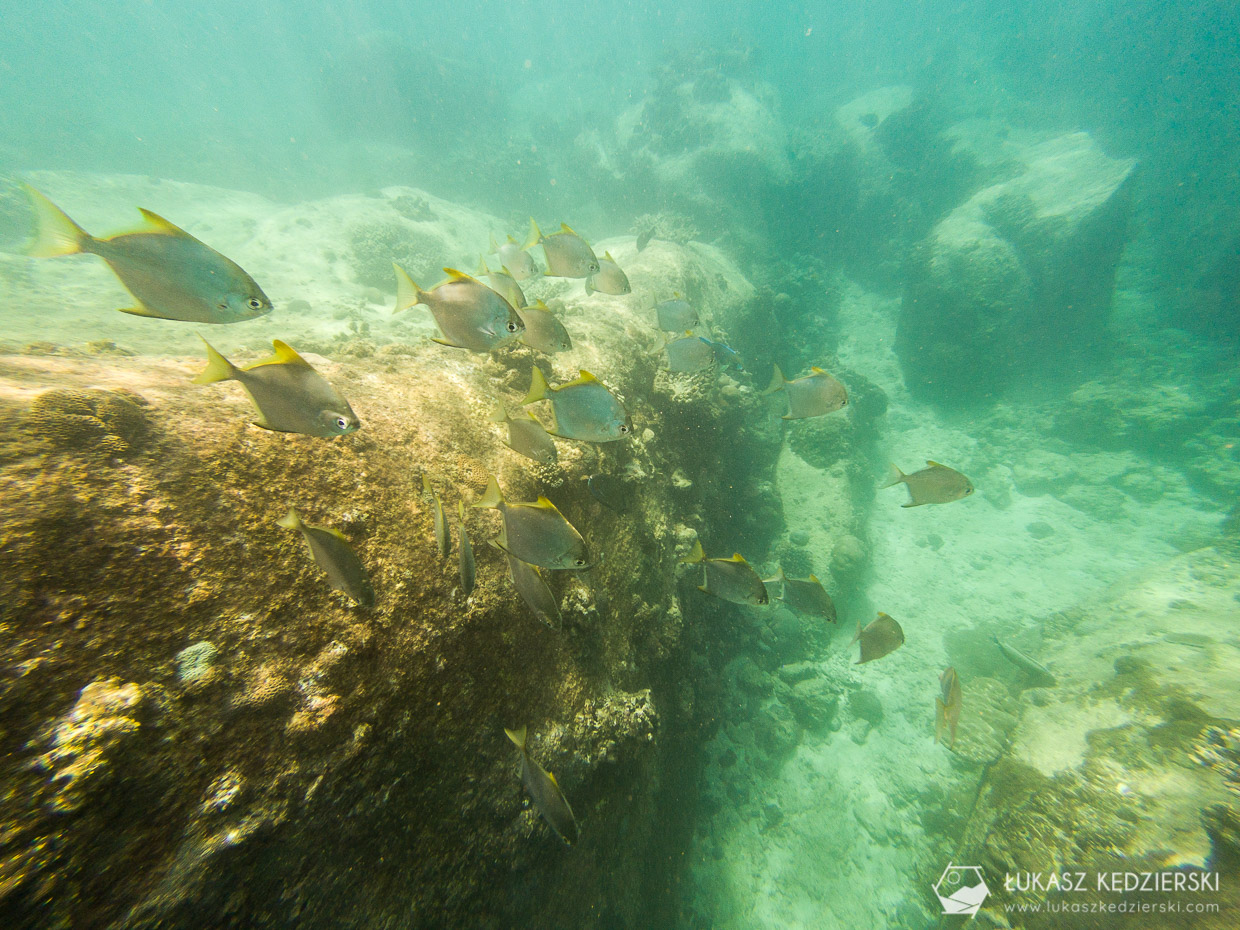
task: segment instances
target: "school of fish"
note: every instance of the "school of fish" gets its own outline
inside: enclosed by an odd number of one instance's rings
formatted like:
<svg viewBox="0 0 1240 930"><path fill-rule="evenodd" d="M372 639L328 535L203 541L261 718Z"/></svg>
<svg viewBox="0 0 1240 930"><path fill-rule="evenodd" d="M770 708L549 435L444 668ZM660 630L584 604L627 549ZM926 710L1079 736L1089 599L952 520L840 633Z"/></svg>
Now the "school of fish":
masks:
<svg viewBox="0 0 1240 930"><path fill-rule="evenodd" d="M586 294L630 295L631 281L608 251L600 260L586 240L566 225L546 236L532 217L527 242L489 240L495 268L482 256L476 276L444 267L445 280L425 290L396 264L396 313L424 305L438 328L437 344L477 353L493 353L519 344L549 356L572 348L572 336L550 306L527 302L520 283L540 275L584 279ZM36 220L36 233L27 251L36 258L85 253L101 257L136 301L122 312L146 317L209 324L231 324L257 318L273 311L271 300L241 267L161 216L142 209L143 227L101 239L90 235L40 192L23 185ZM515 593L539 622L553 630L562 629L562 614L548 573L586 570L603 554L590 552L582 535L549 498L509 502L492 476L485 492L470 508L497 512L499 533L488 542L503 554ZM204 341L208 363L193 383L238 382L256 409L255 426L326 439L349 435L363 425L345 398L289 345L276 339L272 357L239 368ZM556 439L595 443L622 442L633 435L634 423L621 398L587 370L563 384L552 385L537 364L519 411L514 414L497 399L490 420L505 427L507 448L540 464L557 461ZM681 562L701 571L701 592L738 605L763 608L776 599L799 614L836 623L836 604L816 576L790 578L782 570L765 581L741 554L709 558L699 540ZM694 374L716 368L745 369L735 349L695 331L702 325L699 311L679 293L653 303L653 326L667 334L662 365L669 374ZM377 595L363 563L344 534L333 528L308 525L292 506L278 525L300 532L311 557L328 582L362 608L373 608ZM786 398L785 421L827 416L848 406L847 388L819 366L790 381L777 365L764 395ZM529 754L526 728L505 731L521 753L521 778L542 818L567 844L577 841L577 821L560 786ZM974 487L965 474L930 460L925 468L907 475L893 464L881 488L903 483L910 495L903 507L950 503L973 494ZM903 628L881 611L866 627L857 622L858 665L884 658L905 643ZM963 700L955 668L944 670L936 698L935 740L954 747ZM456 504L459 593L468 600L477 582L477 567L468 529L464 496ZM447 559L454 539L444 503L425 472L421 479L437 553ZM624 476L599 473L587 479L589 494L620 513L628 502ZM1055 677L1039 663L995 639L1002 654L1040 686L1053 686ZM541 272L531 249L542 248L545 268ZM543 404L549 424L529 411ZM645 232L636 245L641 252L652 236Z"/></svg>

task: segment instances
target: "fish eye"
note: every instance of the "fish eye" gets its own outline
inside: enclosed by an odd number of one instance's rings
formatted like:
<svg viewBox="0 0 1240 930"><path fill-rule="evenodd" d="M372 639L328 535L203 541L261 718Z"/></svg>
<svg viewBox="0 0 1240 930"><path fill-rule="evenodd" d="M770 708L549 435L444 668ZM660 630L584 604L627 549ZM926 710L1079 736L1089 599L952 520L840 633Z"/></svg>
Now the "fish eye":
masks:
<svg viewBox="0 0 1240 930"><path fill-rule="evenodd" d="M584 566L586 563L584 559L579 558L574 561L575 565L579 567Z"/></svg>
<svg viewBox="0 0 1240 930"><path fill-rule="evenodd" d="M510 333L514 333L517 332L518 328L516 323L510 320L507 324L507 328Z"/></svg>
<svg viewBox="0 0 1240 930"><path fill-rule="evenodd" d="M627 425L622 424L619 428L620 434L627 434L631 432L631 428Z"/></svg>
<svg viewBox="0 0 1240 930"><path fill-rule="evenodd" d="M262 301L255 297L251 297L248 301L248 305L251 309L256 311L262 309L263 305Z"/></svg>
<svg viewBox="0 0 1240 930"><path fill-rule="evenodd" d="M341 431L349 429L349 421L343 416L338 416L335 421L335 424Z"/></svg>

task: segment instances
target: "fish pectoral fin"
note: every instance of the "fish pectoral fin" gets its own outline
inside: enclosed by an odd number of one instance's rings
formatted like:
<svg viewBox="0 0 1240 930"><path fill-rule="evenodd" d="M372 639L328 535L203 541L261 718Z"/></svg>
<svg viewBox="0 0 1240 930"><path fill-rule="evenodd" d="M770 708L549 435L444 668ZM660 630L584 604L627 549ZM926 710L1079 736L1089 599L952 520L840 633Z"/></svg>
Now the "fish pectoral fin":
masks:
<svg viewBox="0 0 1240 930"><path fill-rule="evenodd" d="M466 348L443 338L433 337L431 341L447 347L458 348Z"/></svg>
<svg viewBox="0 0 1240 930"><path fill-rule="evenodd" d="M902 504L902 508L908 508L917 506L921 505L921 502L915 501L909 501L909 502Z"/></svg>

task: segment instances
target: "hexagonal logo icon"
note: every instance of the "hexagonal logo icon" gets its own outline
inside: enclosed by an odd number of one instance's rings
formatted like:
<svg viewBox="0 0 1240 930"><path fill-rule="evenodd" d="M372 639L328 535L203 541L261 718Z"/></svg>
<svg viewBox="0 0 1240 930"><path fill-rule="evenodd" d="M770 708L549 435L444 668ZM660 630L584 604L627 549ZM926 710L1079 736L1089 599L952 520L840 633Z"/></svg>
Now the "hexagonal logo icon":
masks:
<svg viewBox="0 0 1240 930"><path fill-rule="evenodd" d="M989 895L989 890L980 867L976 866L959 866L949 862L940 878L933 887L936 895L940 901L945 915L976 915Z"/></svg>

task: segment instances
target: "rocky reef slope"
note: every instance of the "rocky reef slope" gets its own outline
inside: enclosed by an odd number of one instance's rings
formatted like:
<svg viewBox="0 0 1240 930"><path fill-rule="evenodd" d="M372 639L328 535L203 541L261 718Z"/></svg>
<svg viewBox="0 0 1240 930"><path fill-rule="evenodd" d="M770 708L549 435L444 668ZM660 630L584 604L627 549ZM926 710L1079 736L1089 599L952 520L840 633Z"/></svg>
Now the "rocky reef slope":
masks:
<svg viewBox="0 0 1240 930"><path fill-rule="evenodd" d="M696 378L682 384L656 371L658 341L649 297L677 290L693 299L718 335L757 313L753 289L719 251L657 242L637 257L630 240L608 244L634 283L634 294L585 298L580 282L545 285L558 298L575 348L553 362L525 349L490 359L428 343L360 303L347 319L278 312L255 332L275 331L313 362L350 399L364 426L337 442L262 431L236 384L191 386L198 358L124 355L104 337L114 316L98 296L56 318L58 269L44 282L40 265L9 289L51 309L53 320L89 320L0 359L0 916L10 926L644 927L676 874L677 831L689 829L679 778L689 782L697 729L712 712L697 692L710 669L684 661L690 633L715 606L678 600L676 560L699 533L710 545L758 545L779 515L770 505L778 435L746 380ZM423 474L451 511L478 496L493 473L512 500L546 494L585 535L595 566L551 579L563 613L563 631L542 626L523 605L487 542L498 529L492 511L467 511L479 584L468 598L455 567L438 556ZM620 394L634 416L634 439L606 446L561 443L558 465L536 465L505 448L500 428L487 420L496 398L515 408L539 364L554 384L583 366ZM291 504L311 523L340 529L369 569L379 600L372 611L331 590L297 535L275 524ZM556 774L582 825L578 845L567 849L530 808L504 728L529 725L531 755ZM593 499L585 480L598 472L622 477L628 505L621 514ZM325 209L312 204L287 226L305 239ZM327 309L344 289L334 268L322 270ZM261 259L283 246L276 234L250 250Z"/></svg>

